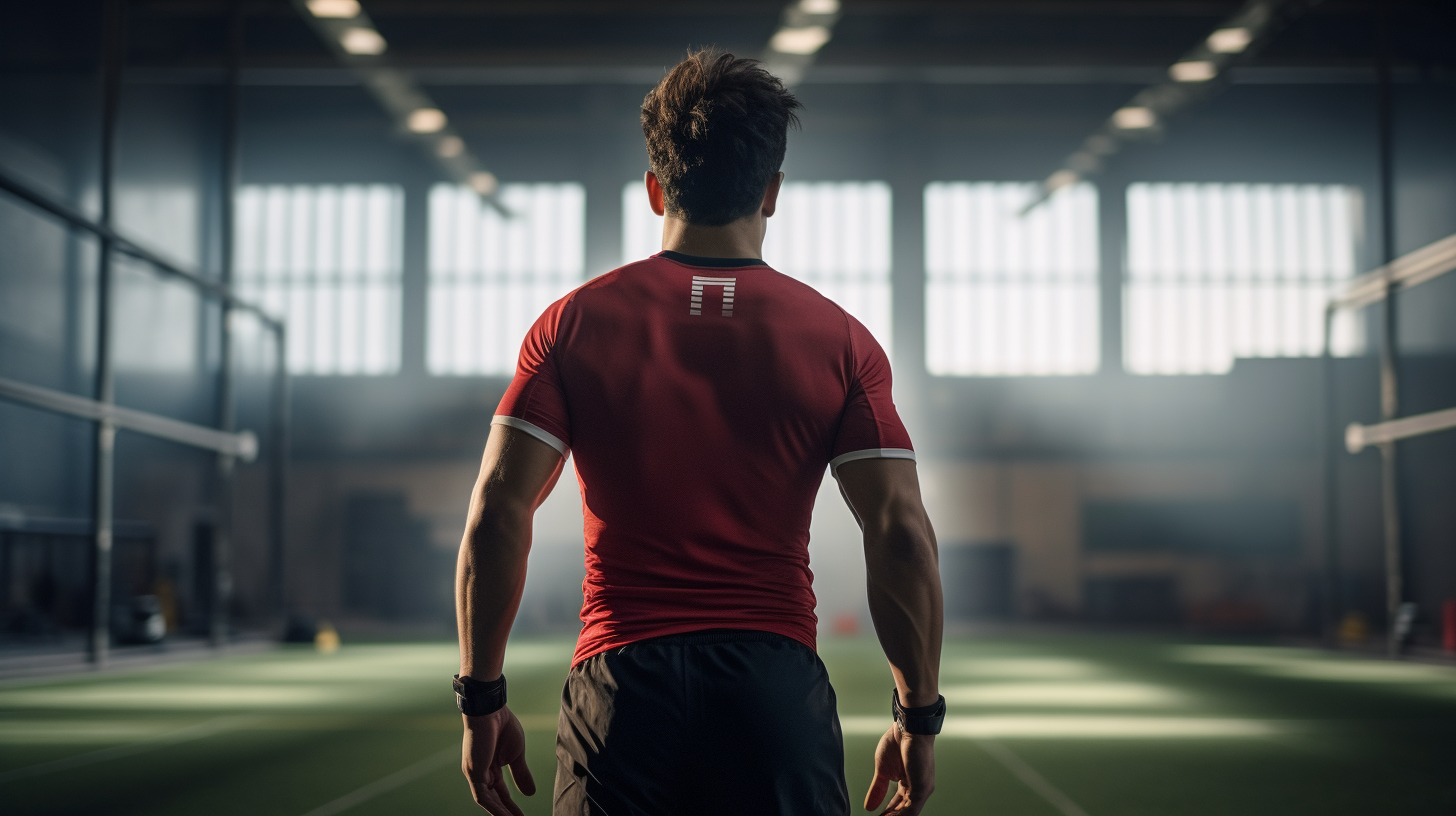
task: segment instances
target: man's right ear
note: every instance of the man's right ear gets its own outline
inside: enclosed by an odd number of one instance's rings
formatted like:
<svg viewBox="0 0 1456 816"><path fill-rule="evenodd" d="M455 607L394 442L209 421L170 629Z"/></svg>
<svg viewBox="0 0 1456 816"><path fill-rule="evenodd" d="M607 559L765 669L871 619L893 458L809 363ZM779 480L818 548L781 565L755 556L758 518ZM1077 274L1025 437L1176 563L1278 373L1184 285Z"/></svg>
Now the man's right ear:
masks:
<svg viewBox="0 0 1456 816"><path fill-rule="evenodd" d="M650 207L656 216L665 216L665 206L663 192L659 182L653 171L646 171L644 180L648 195Z"/></svg>
<svg viewBox="0 0 1456 816"><path fill-rule="evenodd" d="M761 213L765 218L772 217L776 210L777 199L785 173L781 171L771 177L766 187L761 207Z"/></svg>

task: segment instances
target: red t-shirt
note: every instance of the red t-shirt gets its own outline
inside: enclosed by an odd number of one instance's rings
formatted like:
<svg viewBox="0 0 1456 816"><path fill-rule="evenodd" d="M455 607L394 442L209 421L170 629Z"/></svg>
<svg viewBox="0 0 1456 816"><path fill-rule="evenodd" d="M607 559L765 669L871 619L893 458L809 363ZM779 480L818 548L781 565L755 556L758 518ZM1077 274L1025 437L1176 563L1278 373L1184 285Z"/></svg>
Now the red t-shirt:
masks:
<svg viewBox="0 0 1456 816"><path fill-rule="evenodd" d="M530 433L564 454L574 451L583 501L586 565L581 631L573 662L645 638L718 627L782 633L814 649L817 623L808 550L811 512L826 466L868 457L914 458L910 440L892 402L890 366L884 352L862 324L812 288L755 260L699 258L666 252L597 277L550 306L535 323L522 345L517 371L492 421Z"/></svg>

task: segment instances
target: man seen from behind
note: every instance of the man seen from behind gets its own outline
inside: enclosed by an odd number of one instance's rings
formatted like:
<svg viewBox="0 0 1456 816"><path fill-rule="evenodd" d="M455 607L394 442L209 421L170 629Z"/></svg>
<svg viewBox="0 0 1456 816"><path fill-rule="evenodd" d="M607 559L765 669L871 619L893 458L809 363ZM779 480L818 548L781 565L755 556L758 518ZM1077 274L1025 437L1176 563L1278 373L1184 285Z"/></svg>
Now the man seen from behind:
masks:
<svg viewBox="0 0 1456 816"><path fill-rule="evenodd" d="M522 344L516 374L496 412L473 494L456 577L462 667L455 687L464 722L463 768L477 802L495 816L521 816L504 782L506 766L522 794L536 791L525 761L523 727L505 704L504 654L525 581L533 515L574 453L585 518L586 572L581 633L562 695L552 813L573 816L810 816L850 812L835 694L816 652L816 618L808 551L811 510L827 466L863 530L870 612L893 677L893 718L880 742L864 807L876 810L896 782L886 813L920 813L934 788L934 738L945 714L937 683L943 615L935 540L919 494L913 447L891 399L889 360L863 325L813 289L760 261L767 220L775 211L789 126L796 124L797 99L755 61L700 50L672 69L645 99L640 113L651 167L644 184L652 209L664 217L663 252L596 277L547 308Z"/></svg>

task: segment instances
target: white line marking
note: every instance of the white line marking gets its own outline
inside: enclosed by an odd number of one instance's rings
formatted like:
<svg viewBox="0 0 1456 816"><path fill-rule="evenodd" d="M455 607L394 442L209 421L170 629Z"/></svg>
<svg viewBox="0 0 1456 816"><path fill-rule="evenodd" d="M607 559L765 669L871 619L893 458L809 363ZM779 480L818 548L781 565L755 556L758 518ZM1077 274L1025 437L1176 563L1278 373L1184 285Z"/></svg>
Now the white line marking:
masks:
<svg viewBox="0 0 1456 816"><path fill-rule="evenodd" d="M1085 810L1049 782L1008 748L996 741L977 738L974 742L1009 770L1030 788L1041 796L1064 816L1088 816Z"/></svg>
<svg viewBox="0 0 1456 816"><path fill-rule="evenodd" d="M253 716L228 716L217 718L142 742L108 748L14 769L0 774L0 784L12 781L112 760L207 737L258 718Z"/></svg>
<svg viewBox="0 0 1456 816"><path fill-rule="evenodd" d="M308 812L305 816L331 816L353 808L369 800L414 781L432 772L452 759L459 761L461 754L459 745L452 746L390 775L380 779Z"/></svg>

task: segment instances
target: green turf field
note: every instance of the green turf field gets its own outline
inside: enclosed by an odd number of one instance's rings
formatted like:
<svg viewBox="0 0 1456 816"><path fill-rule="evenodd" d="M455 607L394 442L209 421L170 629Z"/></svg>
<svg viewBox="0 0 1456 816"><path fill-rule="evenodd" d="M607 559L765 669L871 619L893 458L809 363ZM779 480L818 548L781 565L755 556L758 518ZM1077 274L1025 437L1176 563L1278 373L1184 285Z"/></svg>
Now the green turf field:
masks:
<svg viewBox="0 0 1456 816"><path fill-rule="evenodd" d="M938 742L939 789L927 813L998 816L1349 815L1456 814L1456 668L1368 660L1281 648L1184 643L1157 639L1088 636L961 641L947 644L942 687L952 707L945 734ZM459 724L447 681L457 658L452 644L346 645L332 656L292 649L122 674L0 686L0 813L13 814L440 814L477 812L458 773ZM874 740L887 723L888 674L871 640L825 640L821 650L839 694L852 798L863 797ZM527 814L548 814L556 699L571 654L569 641L514 642L506 659L513 707L527 726L531 765L546 791L522 802Z"/></svg>

